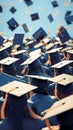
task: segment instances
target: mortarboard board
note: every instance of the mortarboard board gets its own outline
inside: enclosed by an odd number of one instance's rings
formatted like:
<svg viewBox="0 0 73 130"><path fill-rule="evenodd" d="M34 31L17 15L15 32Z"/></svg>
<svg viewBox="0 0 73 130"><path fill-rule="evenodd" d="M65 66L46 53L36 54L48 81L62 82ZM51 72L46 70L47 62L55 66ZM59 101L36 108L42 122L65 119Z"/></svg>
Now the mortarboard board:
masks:
<svg viewBox="0 0 73 130"><path fill-rule="evenodd" d="M15 13L16 11L15 7L13 5L10 10L12 13Z"/></svg>
<svg viewBox="0 0 73 130"><path fill-rule="evenodd" d="M65 86L71 83L73 83L73 76L68 74L62 73L64 74L61 74L55 77L53 77L51 81L61 85Z"/></svg>
<svg viewBox="0 0 73 130"><path fill-rule="evenodd" d="M29 53L29 55L30 57L36 54L36 55L40 54L39 55L41 54L41 49L37 49Z"/></svg>
<svg viewBox="0 0 73 130"><path fill-rule="evenodd" d="M23 43L24 34L17 34L17 32L14 36L13 45L19 44L18 45L24 44Z"/></svg>
<svg viewBox="0 0 73 130"><path fill-rule="evenodd" d="M46 37L42 39L42 42L47 43L51 40L47 37Z"/></svg>
<svg viewBox="0 0 73 130"><path fill-rule="evenodd" d="M46 52L46 53L50 53L48 54L53 53L54 53L60 50L62 47L58 48L54 48Z"/></svg>
<svg viewBox="0 0 73 130"><path fill-rule="evenodd" d="M39 17L38 13L33 13L35 14L31 14L31 17L32 21L40 19L39 18Z"/></svg>
<svg viewBox="0 0 73 130"><path fill-rule="evenodd" d="M43 120L59 114L62 113L68 110L73 109L73 104L72 101L73 101L73 95L69 96L63 99L62 99L60 101L58 101L53 104L52 107L44 111L41 114L43 114L44 115ZM44 114L45 114L45 115Z"/></svg>
<svg viewBox="0 0 73 130"><path fill-rule="evenodd" d="M15 19L13 18L12 18L6 23L10 26L9 27L12 31L18 27L19 25Z"/></svg>
<svg viewBox="0 0 73 130"><path fill-rule="evenodd" d="M71 54L73 54L73 49L71 50L70 50L65 51Z"/></svg>
<svg viewBox="0 0 73 130"><path fill-rule="evenodd" d="M49 43L49 44L45 46L46 50L47 50L51 49L54 45L54 43Z"/></svg>
<svg viewBox="0 0 73 130"><path fill-rule="evenodd" d="M11 42L8 42L8 44L7 42L5 46L5 44L0 48L0 52L4 50L5 50L11 46Z"/></svg>
<svg viewBox="0 0 73 130"><path fill-rule="evenodd" d="M58 28L57 35L62 43L64 43L71 39L70 35L69 34L66 29L62 26L61 26Z"/></svg>
<svg viewBox="0 0 73 130"><path fill-rule="evenodd" d="M68 25L69 24L73 23L73 15L70 15L66 17L65 18L66 21Z"/></svg>
<svg viewBox="0 0 73 130"><path fill-rule="evenodd" d="M38 54L36 55L30 56L28 59L21 64L22 65L30 64L36 60L42 55Z"/></svg>
<svg viewBox="0 0 73 130"><path fill-rule="evenodd" d="M21 54L26 52L26 50L18 50L20 51L11 52L11 55L15 55L13 56Z"/></svg>
<svg viewBox="0 0 73 130"><path fill-rule="evenodd" d="M42 40L43 38L47 36L47 34L43 28L41 27L32 35L34 38L35 39L38 41Z"/></svg>
<svg viewBox="0 0 73 130"><path fill-rule="evenodd" d="M44 45L41 41L39 43L34 45L34 48L38 48Z"/></svg>
<svg viewBox="0 0 73 130"><path fill-rule="evenodd" d="M50 15L49 13L48 18L50 22L53 22L54 19L51 13Z"/></svg>
<svg viewBox="0 0 73 130"><path fill-rule="evenodd" d="M22 25L22 26L25 32L25 33L29 32L29 29L25 23Z"/></svg>
<svg viewBox="0 0 73 130"><path fill-rule="evenodd" d="M34 3L30 0L24 0L24 1L28 7L29 6L30 6Z"/></svg>
<svg viewBox="0 0 73 130"><path fill-rule="evenodd" d="M71 10L67 11L66 12L65 17L70 16L72 12Z"/></svg>
<svg viewBox="0 0 73 130"><path fill-rule="evenodd" d="M64 52L65 50L65 52L72 49L72 47L70 46L68 46L66 47L62 49L61 48L61 52Z"/></svg>
<svg viewBox="0 0 73 130"><path fill-rule="evenodd" d="M0 45L1 47L5 39L1 36L0 37Z"/></svg>
<svg viewBox="0 0 73 130"><path fill-rule="evenodd" d="M0 6L0 13L4 12L3 11L3 9L1 5Z"/></svg>
<svg viewBox="0 0 73 130"><path fill-rule="evenodd" d="M13 81L9 83L0 87L0 90L10 94L13 95L20 97L21 96L27 93L32 90L36 89L38 87L30 85L19 81Z"/></svg>
<svg viewBox="0 0 73 130"><path fill-rule="evenodd" d="M51 2L53 7L56 8L54 7L58 7L58 4L56 0L55 0Z"/></svg>
<svg viewBox="0 0 73 130"><path fill-rule="evenodd" d="M64 60L60 62L56 64L55 64L52 66L50 66L54 68L58 68L58 69L63 67L73 62L73 60Z"/></svg>
<svg viewBox="0 0 73 130"><path fill-rule="evenodd" d="M0 64L5 65L10 65L20 59L16 58L10 57L7 57L5 58L1 60L0 59Z"/></svg>

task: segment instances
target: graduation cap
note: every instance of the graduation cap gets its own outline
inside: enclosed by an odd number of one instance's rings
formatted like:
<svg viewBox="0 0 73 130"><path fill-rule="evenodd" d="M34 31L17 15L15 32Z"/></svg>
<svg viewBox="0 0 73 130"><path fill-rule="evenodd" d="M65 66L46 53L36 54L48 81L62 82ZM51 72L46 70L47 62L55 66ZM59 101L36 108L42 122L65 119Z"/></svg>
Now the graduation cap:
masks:
<svg viewBox="0 0 73 130"><path fill-rule="evenodd" d="M26 50L18 50L20 51L10 52L12 53L10 54L15 56L21 54L26 53Z"/></svg>
<svg viewBox="0 0 73 130"><path fill-rule="evenodd" d="M28 7L29 6L30 6L34 3L30 0L24 0L24 1Z"/></svg>
<svg viewBox="0 0 73 130"><path fill-rule="evenodd" d="M29 29L25 23L22 25L22 26L25 32L25 33L29 32Z"/></svg>
<svg viewBox="0 0 73 130"><path fill-rule="evenodd" d="M51 49L54 45L54 43L49 43L49 44L45 46L46 50L47 50Z"/></svg>
<svg viewBox="0 0 73 130"><path fill-rule="evenodd" d="M61 47L59 48L54 48L46 52L46 53L51 54L49 53L54 53L60 50L61 49L63 48Z"/></svg>
<svg viewBox="0 0 73 130"><path fill-rule="evenodd" d="M1 36L0 37L0 46L2 46L5 39Z"/></svg>
<svg viewBox="0 0 73 130"><path fill-rule="evenodd" d="M61 100L54 103L51 108L50 108L46 110L41 113L42 114L44 115L43 120L44 120L51 117L59 114L69 110L72 109L73 109L73 102L72 104L73 99L73 95L67 97L63 99L61 99Z"/></svg>
<svg viewBox="0 0 73 130"><path fill-rule="evenodd" d="M7 57L5 58L1 60L0 59L0 64L5 65L10 65L20 59L12 57Z"/></svg>
<svg viewBox="0 0 73 130"><path fill-rule="evenodd" d="M33 13L35 14L31 14L31 17L32 21L40 19L39 18L39 17L38 13Z"/></svg>
<svg viewBox="0 0 73 130"><path fill-rule="evenodd" d="M73 76L68 74L62 73L64 74L61 74L57 76L52 78L52 82L63 85L64 86L69 85L67 84L73 83Z"/></svg>
<svg viewBox="0 0 73 130"><path fill-rule="evenodd" d="M53 22L54 19L51 13L50 15L49 13L48 18L50 22Z"/></svg>
<svg viewBox="0 0 73 130"><path fill-rule="evenodd" d="M73 22L73 15L68 15L70 16L65 17L65 19L67 23L68 24L72 24Z"/></svg>
<svg viewBox="0 0 73 130"><path fill-rule="evenodd" d="M56 64L55 64L52 66L50 66L54 68L58 68L58 69L63 67L73 62L73 60L64 60L60 62Z"/></svg>
<svg viewBox="0 0 73 130"><path fill-rule="evenodd" d="M3 11L3 9L1 5L0 6L0 13L4 12Z"/></svg>
<svg viewBox="0 0 73 130"><path fill-rule="evenodd" d="M52 1L51 3L54 8L58 7L58 5L57 1L53 0L55 1Z"/></svg>
<svg viewBox="0 0 73 130"><path fill-rule="evenodd" d="M27 93L32 90L36 89L38 87L30 85L19 81L14 80L16 81L13 81L7 84L0 87L0 90L10 94L13 95L20 97L21 96Z"/></svg>
<svg viewBox="0 0 73 130"><path fill-rule="evenodd" d="M41 27L32 35L34 38L35 39L38 41L42 40L43 38L47 36L47 34L43 28Z"/></svg>
<svg viewBox="0 0 73 130"><path fill-rule="evenodd" d="M42 42L47 43L51 40L47 37L46 37L42 39Z"/></svg>
<svg viewBox="0 0 73 130"><path fill-rule="evenodd" d="M28 59L21 64L22 65L30 64L36 60L41 56L41 54L37 54L37 55L30 56Z"/></svg>
<svg viewBox="0 0 73 130"><path fill-rule="evenodd" d="M69 53L72 54L73 54L73 49L65 51Z"/></svg>
<svg viewBox="0 0 73 130"><path fill-rule="evenodd" d="M13 18L12 18L6 23L10 26L9 27L12 31L16 29L19 25L15 19Z"/></svg>
<svg viewBox="0 0 73 130"><path fill-rule="evenodd" d="M72 12L73 11L70 10L66 11L65 17L70 16Z"/></svg>
<svg viewBox="0 0 73 130"><path fill-rule="evenodd" d="M66 27L60 26L57 31L57 35L62 43L64 43L71 39L70 35L69 34L65 28Z"/></svg>
<svg viewBox="0 0 73 130"><path fill-rule="evenodd" d="M19 45L23 44L23 42L24 34L22 34L16 33L14 36L13 45L17 45L15 44Z"/></svg>
<svg viewBox="0 0 73 130"><path fill-rule="evenodd" d="M10 13L15 13L16 11L15 7L13 5L10 10L12 12Z"/></svg>
<svg viewBox="0 0 73 130"><path fill-rule="evenodd" d="M3 46L0 47L0 52L7 49L11 46L12 46L12 43L10 42L6 42L8 43L4 43Z"/></svg>

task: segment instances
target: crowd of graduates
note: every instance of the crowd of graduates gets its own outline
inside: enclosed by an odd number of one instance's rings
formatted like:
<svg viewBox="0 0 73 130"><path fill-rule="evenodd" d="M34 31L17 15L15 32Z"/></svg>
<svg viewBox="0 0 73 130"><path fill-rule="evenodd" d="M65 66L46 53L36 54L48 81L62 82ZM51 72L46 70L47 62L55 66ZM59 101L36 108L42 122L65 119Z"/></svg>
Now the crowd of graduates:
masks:
<svg viewBox="0 0 73 130"><path fill-rule="evenodd" d="M0 91L0 118L1 122L0 126L0 130L28 130L30 129L35 130L56 130L54 129L63 130L73 130L73 109L67 111L47 119L43 120L43 115L40 113L49 108L56 102L64 98L73 94L73 82L70 82L65 85L63 84L56 83L51 80L47 80L47 78L53 78L62 74L66 74L70 76L73 76L73 39L68 36L67 31L65 34L65 38L64 35L60 34L62 29L64 29L63 27L59 28L59 29L57 33L58 37L56 38L49 38L48 36L44 37L43 35L40 35L37 40L32 37L33 36L26 38L25 39L23 34L15 34L14 38L8 39L3 38L5 37L0 36L0 87L14 80L22 82L25 82L26 84L30 84L34 86L37 86L37 89L30 91L27 93L19 97L15 96L11 94ZM5 61L2 63L1 61L8 57L15 58L19 58L15 62L11 62L11 64L7 65L6 62L9 62L9 60ZM8 46L7 48L5 47Z"/></svg>

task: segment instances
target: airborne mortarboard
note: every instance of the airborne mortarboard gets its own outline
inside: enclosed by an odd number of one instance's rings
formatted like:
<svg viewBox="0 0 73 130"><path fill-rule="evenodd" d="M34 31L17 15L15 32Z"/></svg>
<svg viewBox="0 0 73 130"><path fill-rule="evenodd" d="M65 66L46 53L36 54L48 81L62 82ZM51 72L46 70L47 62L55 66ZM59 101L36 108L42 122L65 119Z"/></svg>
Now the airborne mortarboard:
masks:
<svg viewBox="0 0 73 130"><path fill-rule="evenodd" d="M31 17L32 21L40 19L39 18L39 17L38 13L33 13L35 14L31 14Z"/></svg>
<svg viewBox="0 0 73 130"><path fill-rule="evenodd" d="M58 5L58 4L56 0L54 0L51 2L54 8L59 6Z"/></svg>
<svg viewBox="0 0 73 130"><path fill-rule="evenodd" d="M29 32L29 29L25 23L22 25L22 26L25 32L25 33Z"/></svg>
<svg viewBox="0 0 73 130"><path fill-rule="evenodd" d="M7 57L5 58L1 60L0 59L0 64L5 65L10 65L20 59L12 57Z"/></svg>
<svg viewBox="0 0 73 130"><path fill-rule="evenodd" d="M30 6L34 3L30 0L24 0L24 1L28 7L29 6Z"/></svg>
<svg viewBox="0 0 73 130"><path fill-rule="evenodd" d="M24 44L23 43L24 34L20 34L16 33L14 36L13 45L19 44L18 45Z"/></svg>
<svg viewBox="0 0 73 130"><path fill-rule="evenodd" d="M41 114L43 114L44 115L43 120L47 119L48 118L52 117L51 117L59 114L64 112L70 110L70 109L73 109L73 104L72 101L73 101L73 95L69 96L65 98L60 100L60 101L58 101L53 104L52 107L44 111ZM45 115L44 114L45 114Z"/></svg>
<svg viewBox="0 0 73 130"><path fill-rule="evenodd" d="M10 10L12 13L15 13L16 11L15 7L13 5Z"/></svg>
<svg viewBox="0 0 73 130"><path fill-rule="evenodd" d="M47 36L47 34L43 28L41 27L32 35L34 38L35 39L38 41L42 40L43 38Z"/></svg>
<svg viewBox="0 0 73 130"><path fill-rule="evenodd" d="M0 37L0 45L1 47L5 39L1 36Z"/></svg>
<svg viewBox="0 0 73 130"><path fill-rule="evenodd" d="M70 16L65 17L65 19L67 23L68 24L72 24L73 22L73 15L68 15Z"/></svg>
<svg viewBox="0 0 73 130"><path fill-rule="evenodd" d="M57 31L57 35L62 43L64 43L71 39L70 35L69 34L65 28L66 27L60 26Z"/></svg>
<svg viewBox="0 0 73 130"><path fill-rule="evenodd" d="M31 91L32 90L36 89L38 87L30 85L19 81L14 80L14 81L11 82L7 84L0 87L0 90L10 94L13 95L20 97L21 96Z"/></svg>
<svg viewBox="0 0 73 130"><path fill-rule="evenodd" d="M56 64L55 64L52 66L50 66L54 68L58 68L58 69L63 67L73 62L73 60L64 60L60 62Z"/></svg>
<svg viewBox="0 0 73 130"><path fill-rule="evenodd" d="M50 15L49 13L48 18L50 22L53 22L54 19L51 13Z"/></svg>
<svg viewBox="0 0 73 130"><path fill-rule="evenodd" d="M6 23L10 26L9 27L12 31L18 27L19 25L15 19L13 18L12 18Z"/></svg>
<svg viewBox="0 0 73 130"><path fill-rule="evenodd" d="M1 5L0 6L0 13L4 12L3 11L3 9Z"/></svg>

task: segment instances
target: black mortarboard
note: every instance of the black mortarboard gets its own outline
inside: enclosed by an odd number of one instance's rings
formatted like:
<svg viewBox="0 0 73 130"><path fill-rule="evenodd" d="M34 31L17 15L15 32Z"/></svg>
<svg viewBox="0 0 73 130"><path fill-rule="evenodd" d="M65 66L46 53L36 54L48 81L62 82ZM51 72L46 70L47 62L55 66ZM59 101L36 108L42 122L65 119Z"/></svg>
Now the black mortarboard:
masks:
<svg viewBox="0 0 73 130"><path fill-rule="evenodd" d="M34 38L35 39L38 41L42 40L43 38L47 36L47 34L43 28L41 27L32 35Z"/></svg>
<svg viewBox="0 0 73 130"><path fill-rule="evenodd" d="M25 23L22 25L22 26L25 32L25 33L29 32L29 29Z"/></svg>
<svg viewBox="0 0 73 130"><path fill-rule="evenodd" d="M1 36L0 37L0 45L1 47L5 39Z"/></svg>
<svg viewBox="0 0 73 130"><path fill-rule="evenodd" d="M55 0L51 2L54 8L59 6L58 5L58 4L56 0Z"/></svg>
<svg viewBox="0 0 73 130"><path fill-rule="evenodd" d="M72 12L71 10L67 11L66 12L65 17L70 16Z"/></svg>
<svg viewBox="0 0 73 130"><path fill-rule="evenodd" d="M4 12L3 11L3 9L1 5L0 6L0 13Z"/></svg>
<svg viewBox="0 0 73 130"><path fill-rule="evenodd" d="M10 26L9 27L12 31L18 27L19 25L15 19L13 18L12 18L6 23Z"/></svg>
<svg viewBox="0 0 73 130"><path fill-rule="evenodd" d="M24 0L24 1L28 7L29 6L33 4L34 3L30 0Z"/></svg>
<svg viewBox="0 0 73 130"><path fill-rule="evenodd" d="M22 34L16 33L14 36L13 45L19 44L18 45L24 44L23 43L24 34Z"/></svg>
<svg viewBox="0 0 73 130"><path fill-rule="evenodd" d="M58 28L57 35L62 43L64 43L71 39L71 38L65 27L62 26Z"/></svg>
<svg viewBox="0 0 73 130"><path fill-rule="evenodd" d="M73 15L70 15L66 17L65 18L66 21L68 25L69 24L73 23Z"/></svg>
<svg viewBox="0 0 73 130"><path fill-rule="evenodd" d="M35 14L31 14L31 17L32 21L40 19L39 18L39 17L38 13L33 13Z"/></svg>
<svg viewBox="0 0 73 130"><path fill-rule="evenodd" d="M51 13L50 15L49 13L48 18L50 22L53 22L54 19Z"/></svg>
<svg viewBox="0 0 73 130"><path fill-rule="evenodd" d="M17 12L16 11L15 7L13 7L15 6L11 7L10 11L13 13Z"/></svg>

